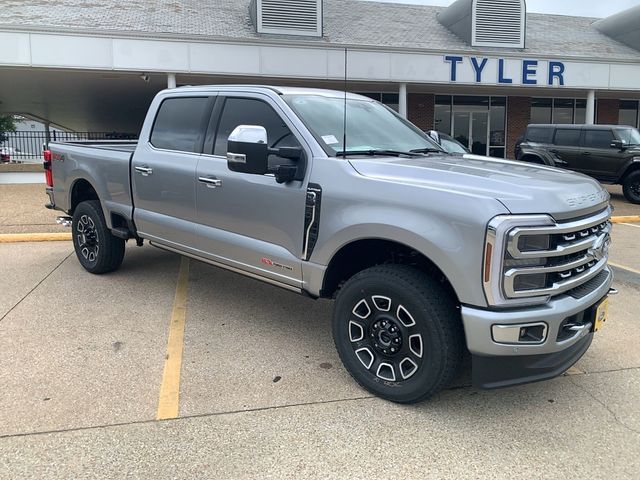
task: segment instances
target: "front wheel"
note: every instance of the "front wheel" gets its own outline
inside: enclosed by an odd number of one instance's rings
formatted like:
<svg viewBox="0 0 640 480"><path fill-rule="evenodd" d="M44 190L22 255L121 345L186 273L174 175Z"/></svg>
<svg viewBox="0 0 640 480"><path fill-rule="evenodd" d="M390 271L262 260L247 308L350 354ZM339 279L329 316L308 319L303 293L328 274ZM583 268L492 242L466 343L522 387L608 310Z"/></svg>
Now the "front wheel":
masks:
<svg viewBox="0 0 640 480"><path fill-rule="evenodd" d="M636 204L640 204L640 169L627 175L623 183L623 193L626 199L630 202Z"/></svg>
<svg viewBox="0 0 640 480"><path fill-rule="evenodd" d="M107 273L115 270L121 265L125 251L125 241L112 235L106 224L100 202L95 200L81 202L74 211L72 221L72 235L74 247L77 257L82 266L88 271L95 274Z"/></svg>
<svg viewBox="0 0 640 480"><path fill-rule="evenodd" d="M451 381L456 372L463 353L463 335L459 312L453 297L442 285L418 269L402 265L386 265L367 269L357 274L344 284L337 297L333 317L333 335L337 350L346 368L356 381L367 390L385 399L400 403L412 403L424 400L438 392Z"/></svg>

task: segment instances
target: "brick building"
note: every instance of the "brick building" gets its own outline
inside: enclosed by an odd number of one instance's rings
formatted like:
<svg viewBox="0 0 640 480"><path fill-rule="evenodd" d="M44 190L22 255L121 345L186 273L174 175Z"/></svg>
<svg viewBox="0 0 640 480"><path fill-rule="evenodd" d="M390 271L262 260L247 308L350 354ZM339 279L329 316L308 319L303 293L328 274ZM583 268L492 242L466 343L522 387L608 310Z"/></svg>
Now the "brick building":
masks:
<svg viewBox="0 0 640 480"><path fill-rule="evenodd" d="M457 0L447 8L353 0L228 0L206 1L141 0L136 2L57 0L53 2L16 2L0 0L0 112L21 114L79 131L136 131L154 94L162 88L186 84L221 83L253 83L345 88L378 99L426 130L436 129L453 135L476 153L510 158L514 145L528 123L620 123L638 126L640 90L640 6L604 19L526 13L525 0Z"/></svg>

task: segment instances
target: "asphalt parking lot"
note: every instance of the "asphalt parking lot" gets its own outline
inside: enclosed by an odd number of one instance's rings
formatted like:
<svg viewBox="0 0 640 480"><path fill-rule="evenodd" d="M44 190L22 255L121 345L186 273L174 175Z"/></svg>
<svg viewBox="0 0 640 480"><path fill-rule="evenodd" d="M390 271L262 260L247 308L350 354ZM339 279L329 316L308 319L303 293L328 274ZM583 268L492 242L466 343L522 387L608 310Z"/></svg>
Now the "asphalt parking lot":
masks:
<svg viewBox="0 0 640 480"><path fill-rule="evenodd" d="M451 387L423 405L401 406L385 402L360 389L341 366L330 335L330 301L315 301L145 245L142 249L129 244L122 269L110 275L94 276L80 268L69 241L0 243L0 478L304 478L637 478L640 467L640 277L640 223L615 224L611 257L620 294L612 298L611 317L585 356L564 376L547 382L496 391L480 391L470 386L468 365ZM7 207L18 190L30 198L21 204L41 205L37 187L1 186L0 197L7 199L0 211L0 233L59 231L60 226L42 231L52 212L26 209L21 219L10 216ZM613 196L617 215L639 215L640 209ZM177 418L157 420L171 415L171 408L177 408Z"/></svg>

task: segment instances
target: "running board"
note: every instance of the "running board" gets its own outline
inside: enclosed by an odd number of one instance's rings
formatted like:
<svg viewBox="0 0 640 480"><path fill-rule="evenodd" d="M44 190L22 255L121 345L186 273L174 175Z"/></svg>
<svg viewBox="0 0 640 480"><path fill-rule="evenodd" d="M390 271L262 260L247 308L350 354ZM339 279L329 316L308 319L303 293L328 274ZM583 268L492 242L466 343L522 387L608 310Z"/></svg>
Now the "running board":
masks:
<svg viewBox="0 0 640 480"><path fill-rule="evenodd" d="M254 279L297 293L302 294L303 290L300 288L296 287L252 273L205 258L194 254L188 253L178 249L161 244L149 240L149 244L157 248L189 257L202 262Z"/></svg>

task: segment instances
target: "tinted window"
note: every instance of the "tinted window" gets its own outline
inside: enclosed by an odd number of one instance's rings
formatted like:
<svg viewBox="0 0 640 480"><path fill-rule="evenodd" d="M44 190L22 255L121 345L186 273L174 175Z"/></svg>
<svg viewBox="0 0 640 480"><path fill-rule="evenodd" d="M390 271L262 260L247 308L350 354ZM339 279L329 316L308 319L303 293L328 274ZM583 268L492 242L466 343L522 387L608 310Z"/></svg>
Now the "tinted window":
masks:
<svg viewBox="0 0 640 480"><path fill-rule="evenodd" d="M532 127L527 130L526 136L526 140L531 142L544 143L551 143L554 129L550 128L546 128Z"/></svg>
<svg viewBox="0 0 640 480"><path fill-rule="evenodd" d="M557 145L570 146L578 146L581 130L577 129L557 129L555 135L555 139L554 143Z"/></svg>
<svg viewBox="0 0 640 480"><path fill-rule="evenodd" d="M208 98L204 97L192 98L169 98L162 102L155 120L150 141L152 145L158 148L189 152L199 152L201 142L203 137L205 116L208 112Z"/></svg>
<svg viewBox="0 0 640 480"><path fill-rule="evenodd" d="M214 155L226 156L227 150L227 140L232 131L239 125L256 125L263 126L267 131L267 140L269 147L274 148L300 146L283 120L267 103L259 100L243 98L227 98L225 102L224 107L219 124L214 147Z"/></svg>
<svg viewBox="0 0 640 480"><path fill-rule="evenodd" d="M584 146L590 148L610 148L611 143L614 138L612 131L608 130L586 130L585 133Z"/></svg>

